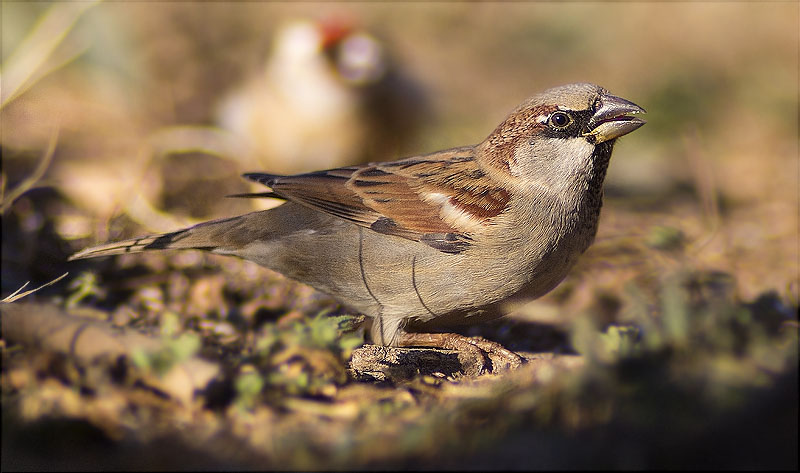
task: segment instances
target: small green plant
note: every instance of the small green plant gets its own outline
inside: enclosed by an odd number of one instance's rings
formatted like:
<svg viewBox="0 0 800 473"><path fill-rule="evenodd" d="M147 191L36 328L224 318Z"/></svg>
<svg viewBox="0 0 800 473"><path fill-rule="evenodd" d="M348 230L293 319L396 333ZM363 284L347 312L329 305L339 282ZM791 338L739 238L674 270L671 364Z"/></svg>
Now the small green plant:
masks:
<svg viewBox="0 0 800 473"><path fill-rule="evenodd" d="M324 311L311 318L301 318L286 324L275 323L265 325L257 336L255 346L256 364L260 373L261 388L265 389L269 397L280 398L285 395L332 396L340 386L347 381L346 361L351 357L352 350L363 343L363 337L354 330L363 319L351 316L332 316ZM256 385L254 381L241 375L236 382L242 405L251 405L253 393Z"/></svg>
<svg viewBox="0 0 800 473"><path fill-rule="evenodd" d="M104 290L99 286L96 274L92 272L87 271L79 274L75 279L71 281L68 287L72 292L67 298L65 302L65 308L70 309L77 307L80 302L87 297L98 295L104 295Z"/></svg>
<svg viewBox="0 0 800 473"><path fill-rule="evenodd" d="M201 338L195 333L185 333L175 336L180 328L180 320L176 313L167 312L162 315L161 324L162 345L160 349L153 351L147 351L143 349L134 350L131 356L133 364L139 368L153 373L157 376L162 376L174 366L194 356L201 347Z"/></svg>

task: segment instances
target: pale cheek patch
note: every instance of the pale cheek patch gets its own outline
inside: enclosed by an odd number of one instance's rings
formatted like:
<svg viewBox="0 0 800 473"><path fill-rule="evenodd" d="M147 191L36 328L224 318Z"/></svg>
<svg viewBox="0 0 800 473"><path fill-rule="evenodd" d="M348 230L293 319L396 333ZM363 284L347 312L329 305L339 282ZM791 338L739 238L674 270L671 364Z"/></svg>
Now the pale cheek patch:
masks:
<svg viewBox="0 0 800 473"><path fill-rule="evenodd" d="M569 168L576 171L584 169L589 163L590 157L594 150L595 146L582 138L569 138L567 139L561 139L555 144L554 149L560 151L565 156L569 156L569 159L564 162Z"/></svg>
<svg viewBox="0 0 800 473"><path fill-rule="evenodd" d="M547 138L540 140L533 144L528 143L528 147L523 146L517 149L514 157L515 165L511 169L511 174L525 180L526 186L539 188L546 192L561 192L565 186L571 186L574 180L591 172L593 165L591 157L595 147L582 138Z"/></svg>
<svg viewBox="0 0 800 473"><path fill-rule="evenodd" d="M543 146L534 149L532 155L525 156L523 149L517 149L514 157L516 162L521 163L533 160L567 170L572 170L577 171L585 169L589 163L591 155L594 151L595 146L582 138L548 138L546 143L542 143ZM561 159L556 158L556 155L561 156Z"/></svg>
<svg viewBox="0 0 800 473"><path fill-rule="evenodd" d="M423 200L439 207L439 213L443 220L450 225L463 231L470 232L477 231L483 228L483 221L472 214L460 208L452 203L450 196L440 193L432 192L423 194Z"/></svg>

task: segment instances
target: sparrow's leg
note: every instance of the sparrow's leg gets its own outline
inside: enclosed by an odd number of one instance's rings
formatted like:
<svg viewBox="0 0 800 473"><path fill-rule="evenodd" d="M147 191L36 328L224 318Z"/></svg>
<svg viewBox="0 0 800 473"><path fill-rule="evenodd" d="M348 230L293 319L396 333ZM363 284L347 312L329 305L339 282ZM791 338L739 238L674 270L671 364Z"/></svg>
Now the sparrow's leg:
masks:
<svg viewBox="0 0 800 473"><path fill-rule="evenodd" d="M417 333L401 331L396 338L396 345L408 347L429 347L455 350L466 355L471 359L471 363L461 363L465 366L471 365L475 368L466 368L465 373L469 375L477 375L482 373L486 370L485 361L487 356L492 366L492 371L496 372L502 369L512 369L521 365L525 361L522 357L504 347L500 344L480 337L467 337L453 333Z"/></svg>

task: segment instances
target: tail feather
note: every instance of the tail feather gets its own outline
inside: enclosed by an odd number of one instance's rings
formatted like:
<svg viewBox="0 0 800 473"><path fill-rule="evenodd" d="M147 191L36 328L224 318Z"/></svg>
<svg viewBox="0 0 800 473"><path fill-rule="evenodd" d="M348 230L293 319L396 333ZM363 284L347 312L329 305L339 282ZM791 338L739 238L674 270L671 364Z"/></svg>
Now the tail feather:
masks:
<svg viewBox="0 0 800 473"><path fill-rule="evenodd" d="M159 235L153 235L141 237L89 247L70 256L69 261L81 259L141 252L151 250L174 249L198 249L210 251L223 251L229 253L236 251L254 240L270 240L275 233L274 225L268 224L272 219L267 216L271 211L260 211L236 217L214 220L176 231ZM281 225L276 229L280 231Z"/></svg>
<svg viewBox="0 0 800 473"><path fill-rule="evenodd" d="M132 253L136 253L148 250L154 250L172 248L178 248L172 244L180 234L185 233L185 229L181 231L159 235L154 235L136 238L94 246L82 250L70 256L67 261L73 260Z"/></svg>

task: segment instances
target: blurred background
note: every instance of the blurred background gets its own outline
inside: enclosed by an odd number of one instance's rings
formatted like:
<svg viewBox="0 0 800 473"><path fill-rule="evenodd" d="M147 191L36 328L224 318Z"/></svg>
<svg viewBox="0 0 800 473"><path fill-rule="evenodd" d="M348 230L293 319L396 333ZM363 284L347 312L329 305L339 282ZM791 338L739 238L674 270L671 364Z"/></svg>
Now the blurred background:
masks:
<svg viewBox="0 0 800 473"><path fill-rule="evenodd" d="M226 195L264 190L239 176L248 171L291 173L404 157L482 141L526 96L570 82L593 82L646 108L647 125L617 143L606 183L606 197L597 240L559 288L516 311L514 322L468 329L516 350L586 354L588 368L577 385L556 376L543 389L539 378L511 377L518 387L475 393L444 384L438 391L418 379L411 387L341 381L348 355L339 360L339 379L319 387L306 366L288 388L266 375L250 396L251 410L236 410L231 379L219 402L183 410L153 400L158 416L176 416L160 425L192 425L182 441L189 453L176 456L170 443L154 442L161 455L107 449L105 445L155 427L133 383L100 383L3 344L3 409L33 418L63 411L103 431L94 453L120 467L193 468L207 465L304 468L368 466L530 467L533 455L544 468L682 466L797 467L797 310L800 288L800 172L798 154L798 2L289 3L277 2L1 2L0 147L2 154L2 296L30 281L35 287L70 271L69 277L33 296L63 305L103 308L116 325L154 328L165 320L202 335L204 357L225 366L230 379L256 365L270 376L288 363L275 361L267 368L243 355L259 341L336 304L255 264L194 252L169 252L67 263L68 254L99 242L176 229L208 219L236 215L276 204L268 199L228 199ZM596 344L625 341L625 321L642 329L640 358L619 364ZM72 424L61 430L26 430L28 436L2 436L31 444L28 459L35 467L43 431L54 444L74 438ZM206 463L210 446L226 450L230 462ZM473 463L469 445L497 448ZM240 440L273 460L243 456ZM50 466L77 456L66 447ZM541 323L567 326L561 331L543 331ZM582 320L604 333L588 335ZM4 450L28 452L4 441ZM291 425L287 411L302 419Z"/></svg>
<svg viewBox="0 0 800 473"><path fill-rule="evenodd" d="M39 242L6 234L8 220L20 219L13 232L31 233L48 225L68 243L48 264L85 244L144 232L165 231L204 219L235 214L266 203L222 198L227 194L257 190L238 178L245 171L300 172L367 161L388 160L481 141L524 97L548 87L576 81L594 82L647 108L648 126L620 142L609 172L607 205L648 212L663 210L663 225L675 225L693 241L702 241L705 256L752 274L743 282L754 291L797 283L798 245L797 5L733 3L513 4L329 4L145 2L93 3L2 2L2 140L5 217L3 267L23 258L19 271L25 272ZM22 279L43 279L45 274L16 274L3 280L4 291ZM34 197L37 192L58 196L46 204ZM614 222L606 211L601 238ZM18 189L35 189L12 204Z"/></svg>

